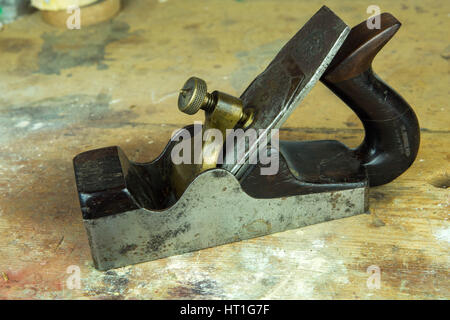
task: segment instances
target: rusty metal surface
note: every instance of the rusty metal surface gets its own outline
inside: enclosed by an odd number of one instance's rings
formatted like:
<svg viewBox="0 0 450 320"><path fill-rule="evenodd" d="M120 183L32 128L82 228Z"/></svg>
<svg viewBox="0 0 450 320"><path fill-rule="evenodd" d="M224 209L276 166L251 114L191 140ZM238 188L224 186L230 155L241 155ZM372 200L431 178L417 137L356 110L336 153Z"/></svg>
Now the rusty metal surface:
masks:
<svg viewBox="0 0 450 320"><path fill-rule="evenodd" d="M350 32L350 28L328 8L324 6L312 17L280 51L269 65L248 87L241 96L244 106L244 110L248 109L252 110L254 117L253 121L249 128L257 130L261 129L265 131L257 138L257 142L272 129L276 129L280 127L309 92L322 75ZM248 168L247 160L256 149L256 145L249 145L240 159L236 159L235 164L226 164L222 166L238 177L238 179L242 177ZM234 160L234 150L224 154L224 159L230 158ZM237 141L235 148L240 149L244 143L246 139Z"/></svg>
<svg viewBox="0 0 450 320"><path fill-rule="evenodd" d="M199 175L191 184L179 200L167 210L157 211L142 209L132 210L118 214L92 219L83 220L88 234L95 266L101 270L105 270L179 254L297 228L363 213L367 206L367 187L348 190L294 196L272 199L256 199L249 196L243 191L238 181L231 173L222 169L213 169Z"/></svg>

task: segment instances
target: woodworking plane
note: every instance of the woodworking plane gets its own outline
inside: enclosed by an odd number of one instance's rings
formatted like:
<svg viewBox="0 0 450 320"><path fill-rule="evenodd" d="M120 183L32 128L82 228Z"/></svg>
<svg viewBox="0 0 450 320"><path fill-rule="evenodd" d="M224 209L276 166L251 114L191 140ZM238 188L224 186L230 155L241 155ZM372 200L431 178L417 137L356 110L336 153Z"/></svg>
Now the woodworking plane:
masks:
<svg viewBox="0 0 450 320"><path fill-rule="evenodd" d="M419 148L419 125L414 111L405 100L372 71L372 60L399 28L401 23L389 13L379 14L379 28L370 28L365 21L351 29L327 7L322 7L286 44L267 67L238 98L220 91L208 92L206 82L198 77L190 77L179 92L178 109L188 115L204 110L204 123L187 126L174 134L161 154L149 163L137 163L129 160L118 146L84 152L74 158L75 175L83 219L88 236L95 268L105 270L157 259L363 213L368 211L368 188L391 182L409 168L415 159ZM276 132L319 79L354 111L365 128L365 139L359 147L352 149L337 141L279 141Z"/></svg>

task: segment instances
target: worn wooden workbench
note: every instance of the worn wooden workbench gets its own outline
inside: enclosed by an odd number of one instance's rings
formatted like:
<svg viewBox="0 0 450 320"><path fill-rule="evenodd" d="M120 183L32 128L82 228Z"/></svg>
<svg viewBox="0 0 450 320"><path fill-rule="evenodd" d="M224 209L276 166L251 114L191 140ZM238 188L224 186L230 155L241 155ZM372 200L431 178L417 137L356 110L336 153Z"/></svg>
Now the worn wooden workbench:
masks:
<svg viewBox="0 0 450 320"><path fill-rule="evenodd" d="M242 0L180 1L133 0L125 3L124 10L112 22L76 30L59 30L42 22L38 12L3 28L0 36L0 298L153 298L277 298L341 298L450 299L450 277L449 172L449 115L450 1L376 1L382 10L393 13L404 26L376 59L374 67L378 74L401 93L414 107L421 123L422 142L417 160L409 171L390 184L370 189L371 214L344 219L102 273L93 268L87 239L81 219L71 160L79 151L119 144L134 161L149 161L160 153L174 130L201 118L200 114L189 118L177 110L177 91L189 76L196 75L206 79L210 87L238 95L267 64L281 47L322 5L322 1L270 1ZM337 139L355 147L362 141L363 129L356 116L319 83L285 124L281 137L287 139ZM324 2L352 26L369 17L365 11L371 1L337 0ZM368 266L379 266L381 273L380 289L367 287ZM81 285L79 289L68 287L68 266L80 267Z"/></svg>

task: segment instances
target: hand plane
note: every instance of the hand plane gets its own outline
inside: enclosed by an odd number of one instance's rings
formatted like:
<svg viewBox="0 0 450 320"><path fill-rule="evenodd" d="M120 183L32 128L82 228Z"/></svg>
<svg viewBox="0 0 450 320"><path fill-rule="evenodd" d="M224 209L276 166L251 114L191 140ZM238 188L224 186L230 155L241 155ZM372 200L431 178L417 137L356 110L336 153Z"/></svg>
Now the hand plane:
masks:
<svg viewBox="0 0 450 320"><path fill-rule="evenodd" d="M208 92L206 82L196 77L191 77L180 90L178 108L189 115L204 110L205 122L180 129L170 140L162 153L150 163L137 163L129 160L119 147L109 147L85 152L74 157L74 167L81 209L90 244L95 268L105 270L161 258L363 213L368 210L368 188L390 182L408 169L415 159L419 146L419 125L414 111L404 99L378 77L372 70L372 60L402 25L389 13L380 14L380 29L369 29L365 21L351 29L327 7L322 7L286 44L267 67L238 98L219 91ZM359 116L365 130L365 139L357 149L351 149L337 141L279 141L274 134L319 79Z"/></svg>

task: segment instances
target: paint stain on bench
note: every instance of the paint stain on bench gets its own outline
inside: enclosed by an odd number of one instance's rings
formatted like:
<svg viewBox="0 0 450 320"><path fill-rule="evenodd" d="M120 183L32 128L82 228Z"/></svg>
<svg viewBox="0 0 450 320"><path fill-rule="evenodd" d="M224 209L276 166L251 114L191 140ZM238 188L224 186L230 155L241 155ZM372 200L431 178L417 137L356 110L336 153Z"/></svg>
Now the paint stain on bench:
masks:
<svg viewBox="0 0 450 320"><path fill-rule="evenodd" d="M60 70L81 66L97 66L97 70L102 70L107 69L105 48L110 43L124 39L133 34L129 32L130 28L127 23L119 21L110 21L98 25L86 27L79 30L68 30L60 32L49 32L43 33L41 37L44 41L38 57L38 62L39 68L37 72L44 74L60 74Z"/></svg>

